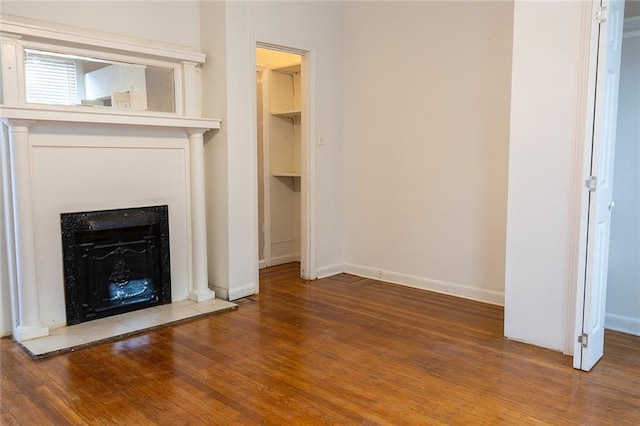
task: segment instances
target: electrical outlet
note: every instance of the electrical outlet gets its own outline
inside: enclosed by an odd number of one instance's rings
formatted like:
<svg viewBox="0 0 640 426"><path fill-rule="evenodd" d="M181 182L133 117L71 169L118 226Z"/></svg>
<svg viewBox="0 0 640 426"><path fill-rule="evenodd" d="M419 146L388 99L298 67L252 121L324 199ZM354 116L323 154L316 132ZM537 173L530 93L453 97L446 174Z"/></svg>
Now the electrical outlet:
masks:
<svg viewBox="0 0 640 426"><path fill-rule="evenodd" d="M324 146L325 142L324 143L324 138L323 136L319 136L318 141L318 145L320 146Z"/></svg>

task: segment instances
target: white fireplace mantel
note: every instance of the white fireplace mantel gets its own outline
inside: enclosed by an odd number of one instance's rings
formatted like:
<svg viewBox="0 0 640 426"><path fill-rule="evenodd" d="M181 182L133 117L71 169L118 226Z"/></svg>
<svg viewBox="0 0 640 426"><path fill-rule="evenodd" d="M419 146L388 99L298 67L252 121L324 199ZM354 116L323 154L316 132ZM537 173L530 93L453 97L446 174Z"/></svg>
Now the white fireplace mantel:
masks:
<svg viewBox="0 0 640 426"><path fill-rule="evenodd" d="M6 157L1 163L8 169L8 179L11 183L11 197L7 211L7 216L11 222L12 243L14 255L13 285L15 297L13 336L18 341L24 341L49 335L49 327L41 322L37 268L37 250L33 195L32 168L30 129L40 123L60 123L72 126L76 124L103 126L156 128L163 129L183 129L189 137L190 183L190 225L192 287L188 297L199 302L214 298L215 294L208 286L207 275L207 261L204 178L203 135L206 131L220 128L220 120L203 118L167 117L160 114L124 114L112 111L78 111L74 109L26 106L6 107L0 108L2 120L8 131L8 149L1 150Z"/></svg>
<svg viewBox="0 0 640 426"><path fill-rule="evenodd" d="M107 209L150 201L173 205L174 230L170 244L176 244L175 260L172 254L172 272L179 284L176 294L180 299L189 298L199 302L214 298L214 292L208 288L203 144L205 132L220 128L221 120L201 117L199 68L205 61L205 54L149 41L125 38L112 34L0 14L0 53L2 57L0 121L0 149L3 217L6 236L14 340L23 341L48 335L50 328L64 326L64 314L60 307L63 292L58 237L54 232L57 216L66 209ZM138 105L97 106L79 101L74 105L46 105L27 102L25 75L25 49L33 49L144 66L165 68L174 76L173 95L173 112L154 112ZM141 162L145 173L135 174ZM131 85L130 95L136 92Z"/></svg>

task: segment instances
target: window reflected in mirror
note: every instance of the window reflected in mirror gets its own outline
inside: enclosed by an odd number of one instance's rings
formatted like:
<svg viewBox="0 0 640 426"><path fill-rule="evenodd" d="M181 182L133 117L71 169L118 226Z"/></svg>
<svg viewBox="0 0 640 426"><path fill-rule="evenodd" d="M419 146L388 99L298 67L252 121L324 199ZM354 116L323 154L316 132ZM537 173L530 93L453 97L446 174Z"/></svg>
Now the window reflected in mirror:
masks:
<svg viewBox="0 0 640 426"><path fill-rule="evenodd" d="M175 100L175 85L174 70L170 68L127 63L30 49L24 49L26 103L32 103L75 106L76 105L176 113Z"/></svg>

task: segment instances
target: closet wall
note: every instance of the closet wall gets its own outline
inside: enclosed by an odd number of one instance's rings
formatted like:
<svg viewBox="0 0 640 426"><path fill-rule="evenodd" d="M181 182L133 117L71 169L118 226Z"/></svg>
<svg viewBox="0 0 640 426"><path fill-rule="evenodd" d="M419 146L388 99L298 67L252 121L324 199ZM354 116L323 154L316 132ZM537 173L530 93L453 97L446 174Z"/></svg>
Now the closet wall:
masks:
<svg viewBox="0 0 640 426"><path fill-rule="evenodd" d="M261 268L300 260L300 224L301 220L300 175L301 137L300 70L301 57L297 55L264 49L256 49L256 60L260 73L257 86L262 90L257 96L258 102L258 163L259 209L259 251Z"/></svg>

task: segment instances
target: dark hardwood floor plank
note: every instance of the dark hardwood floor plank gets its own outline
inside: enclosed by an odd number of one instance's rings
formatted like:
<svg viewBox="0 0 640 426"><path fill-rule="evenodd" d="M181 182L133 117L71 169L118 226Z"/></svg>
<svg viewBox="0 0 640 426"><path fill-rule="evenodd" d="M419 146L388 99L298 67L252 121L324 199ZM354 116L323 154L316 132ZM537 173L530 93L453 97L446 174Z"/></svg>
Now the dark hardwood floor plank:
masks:
<svg viewBox="0 0 640 426"><path fill-rule="evenodd" d="M605 356L589 374L572 369L570 357L503 338L503 308L345 274L314 281L299 279L299 264L285 264L261 271L260 293L239 301L239 309L33 362L11 339L0 339L0 422L4 425L42 424L229 425L304 425L327 424L407 425L426 424L575 424L640 425L640 337L607 331Z"/></svg>

